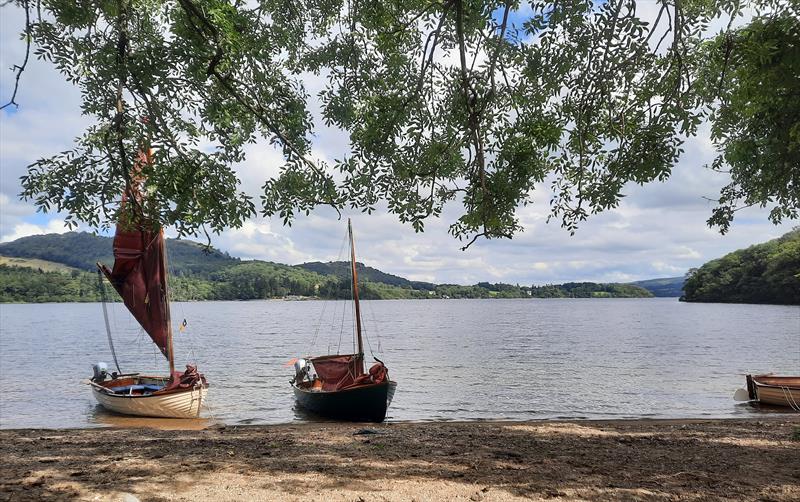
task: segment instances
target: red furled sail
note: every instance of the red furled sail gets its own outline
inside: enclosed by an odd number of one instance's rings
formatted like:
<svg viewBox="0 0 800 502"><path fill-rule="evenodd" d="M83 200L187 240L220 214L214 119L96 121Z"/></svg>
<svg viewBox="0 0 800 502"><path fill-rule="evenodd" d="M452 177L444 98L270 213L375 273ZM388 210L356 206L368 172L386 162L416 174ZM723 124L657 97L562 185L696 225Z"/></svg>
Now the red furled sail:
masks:
<svg viewBox="0 0 800 502"><path fill-rule="evenodd" d="M125 305L158 347L164 356L169 358L169 343L166 298L166 283L163 248L163 232L125 229L118 223L113 244L115 262L111 271L103 264L102 269L108 279L123 299Z"/></svg>
<svg viewBox="0 0 800 502"><path fill-rule="evenodd" d="M113 269L100 265L105 275L123 299L125 305L158 347L164 356L170 360L171 343L169 329L169 322L163 230L146 228L143 222L132 224L126 221L120 221L117 225L113 244L114 262ZM140 152L136 168L150 161L149 153ZM138 189L139 180L135 179L131 192L141 204ZM128 193L123 193L121 213L128 202Z"/></svg>

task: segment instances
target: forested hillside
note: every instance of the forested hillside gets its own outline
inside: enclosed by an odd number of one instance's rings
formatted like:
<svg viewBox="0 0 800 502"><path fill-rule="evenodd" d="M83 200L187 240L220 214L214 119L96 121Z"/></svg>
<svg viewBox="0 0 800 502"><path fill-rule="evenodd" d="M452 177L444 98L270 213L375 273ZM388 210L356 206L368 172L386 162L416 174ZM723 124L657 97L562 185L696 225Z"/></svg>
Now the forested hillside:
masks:
<svg viewBox="0 0 800 502"><path fill-rule="evenodd" d="M536 287L532 288L532 295L539 298L620 298L653 297L651 292L641 287L629 284L602 284L587 282L579 283L567 283L559 285L551 285Z"/></svg>
<svg viewBox="0 0 800 502"><path fill-rule="evenodd" d="M360 279L372 282L377 282L400 287L428 291L435 290L436 284L420 281L411 281L405 278L383 272L377 269L365 265L357 261L357 271ZM324 275L333 275L348 278L350 277L350 262L342 261L337 262L313 262L305 263L295 266Z"/></svg>
<svg viewBox="0 0 800 502"><path fill-rule="evenodd" d="M655 297L678 297L682 296L683 292L682 288L686 278L682 276L681 277L661 278L640 281L632 282L630 284L644 288L651 292Z"/></svg>
<svg viewBox="0 0 800 502"><path fill-rule="evenodd" d="M83 270L96 271L96 262L103 262L110 266L113 262L112 247L113 239L85 232L67 232L69 233L38 235L21 238L11 242L0 244L0 255L4 256L39 259L63 264ZM175 275L208 274L216 271L223 267L238 264L240 260L212 248L208 249L198 243L185 240L167 239L167 249L171 274Z"/></svg>
<svg viewBox="0 0 800 502"><path fill-rule="evenodd" d="M730 253L720 258L709 262L697 269L691 270L684 286L684 295L681 300L693 302L756 303L789 304L800 305L800 229L795 229L779 238Z"/></svg>
<svg viewBox="0 0 800 502"><path fill-rule="evenodd" d="M172 298L179 301L268 299L293 296L338 299L351 298L349 262L309 263L293 266L257 260L245 261L190 241L168 239L167 243L171 276L170 283ZM0 245L0 257L11 257L0 261L0 302L42 302L97 301L100 297L95 262L112 263L112 239L91 234L73 233L31 236ZM646 289L624 284L568 283L563 285L529 286L482 282L471 286L447 284L440 285L410 280L358 263L360 295L363 299L500 298L579 298L602 297L652 297Z"/></svg>
<svg viewBox="0 0 800 502"><path fill-rule="evenodd" d="M0 303L31 303L54 302L91 302L100 300L100 293L97 278L86 272L75 270L71 272L57 271L46 271L39 268L34 269L26 267L1 264L0 269Z"/></svg>

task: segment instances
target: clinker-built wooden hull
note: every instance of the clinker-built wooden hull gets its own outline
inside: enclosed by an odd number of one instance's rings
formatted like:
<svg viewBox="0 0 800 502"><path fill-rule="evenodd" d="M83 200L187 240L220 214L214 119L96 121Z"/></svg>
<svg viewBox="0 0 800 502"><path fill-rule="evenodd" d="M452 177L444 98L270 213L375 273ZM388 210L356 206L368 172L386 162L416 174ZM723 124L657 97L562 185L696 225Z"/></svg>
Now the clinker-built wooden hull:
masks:
<svg viewBox="0 0 800 502"><path fill-rule="evenodd" d="M751 398L765 404L788 407L800 411L800 377L786 377L767 375L747 375L748 392Z"/></svg>
<svg viewBox="0 0 800 502"><path fill-rule="evenodd" d="M207 386L199 385L193 388L179 389L162 393L155 393L147 395L126 395L107 392L93 385L92 392L99 404L109 410L121 414L148 417L171 418L199 418L202 405L205 401L208 390Z"/></svg>

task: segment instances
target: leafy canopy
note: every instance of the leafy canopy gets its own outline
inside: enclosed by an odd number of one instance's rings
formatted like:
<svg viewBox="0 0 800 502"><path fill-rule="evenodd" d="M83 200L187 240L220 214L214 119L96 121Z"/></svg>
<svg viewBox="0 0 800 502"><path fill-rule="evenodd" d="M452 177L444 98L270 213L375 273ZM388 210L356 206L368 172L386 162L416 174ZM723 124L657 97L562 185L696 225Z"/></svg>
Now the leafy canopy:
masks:
<svg viewBox="0 0 800 502"><path fill-rule="evenodd" d="M799 1L788 15L778 15L756 18L750 25L719 36L702 47L708 64L702 68L698 79L698 88L705 101L719 103L711 110L712 138L720 154L711 165L713 169L730 172L731 182L722 189L718 205L708 222L727 231L735 213L740 208L753 206L770 207L769 219L777 224L785 218L796 219L800 205L800 6Z"/></svg>
<svg viewBox="0 0 800 502"><path fill-rule="evenodd" d="M66 211L69 222L103 226L117 219L119 193L133 185L132 172L138 152L152 146L153 163L137 166L146 181L148 217L165 225L174 225L181 235L238 226L257 211L256 203L241 191L234 168L245 159L247 147L265 138L282 150L285 160L278 177L266 179L258 210L265 215L279 215L289 225L296 214L323 205L372 211L381 203L419 231L451 201L464 209L450 230L459 239L511 237L521 229L515 210L533 199L537 183L549 183L551 215L572 233L587 216L619 205L624 185L666 179L681 153L681 144L708 115L721 154L713 168L729 167L733 182L723 190L710 222L726 230L738 204L774 204L771 219L795 218L798 205L798 5L797 1L667 0L657 2L655 19L646 19L635 0L532 2L473 0L420 1L308 0L243 2L220 0L16 0L27 13L26 38L36 56L51 62L82 91L82 112L96 119L69 151L36 161L22 180L23 194L42 210ZM323 75L329 83L319 95L323 122L350 132L348 153L330 165L310 157L314 126L303 79L312 74ZM734 31L731 27L744 6L758 9L750 25ZM721 19L731 21L719 35L709 37L709 24Z"/></svg>

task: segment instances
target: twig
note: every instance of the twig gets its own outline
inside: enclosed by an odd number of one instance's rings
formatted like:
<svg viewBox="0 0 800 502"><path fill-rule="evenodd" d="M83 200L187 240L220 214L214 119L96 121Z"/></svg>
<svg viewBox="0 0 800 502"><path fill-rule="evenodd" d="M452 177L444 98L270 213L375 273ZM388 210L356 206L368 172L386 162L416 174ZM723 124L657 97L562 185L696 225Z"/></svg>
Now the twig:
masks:
<svg viewBox="0 0 800 502"><path fill-rule="evenodd" d="M14 89L10 100L4 105L0 106L0 110L13 105L17 108L20 107L16 101L21 75L25 70L29 60L32 39L30 17L30 8L28 0L23 0L23 4L25 11L25 28L26 48L24 60L21 66L16 64L12 67L12 71L16 71ZM11 2L9 1L3 4L4 6Z"/></svg>
<svg viewBox="0 0 800 502"><path fill-rule="evenodd" d="M503 44L510 9L511 5L508 1L505 6L501 28L498 40L498 46L494 53L490 64L489 71L491 82L491 93L494 97L496 90L496 86L494 73L496 64L500 50L500 48Z"/></svg>

